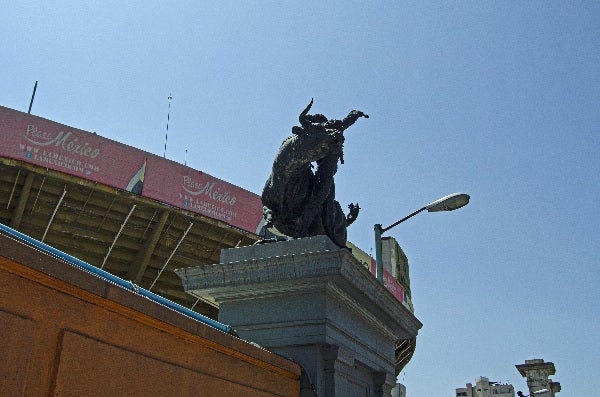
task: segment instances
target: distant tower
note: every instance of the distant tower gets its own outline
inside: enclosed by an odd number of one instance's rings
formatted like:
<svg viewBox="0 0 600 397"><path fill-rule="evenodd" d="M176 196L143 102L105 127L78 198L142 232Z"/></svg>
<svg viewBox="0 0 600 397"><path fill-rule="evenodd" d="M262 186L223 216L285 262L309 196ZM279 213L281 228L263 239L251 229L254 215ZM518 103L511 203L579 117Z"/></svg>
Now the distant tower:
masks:
<svg viewBox="0 0 600 397"><path fill-rule="evenodd" d="M556 371L553 362L546 362L542 359L534 359L530 360L525 360L525 364L519 364L515 366L522 376L526 378L530 396L535 397L554 397L556 393L561 391L560 382L553 382L549 377L550 375L554 375Z"/></svg>

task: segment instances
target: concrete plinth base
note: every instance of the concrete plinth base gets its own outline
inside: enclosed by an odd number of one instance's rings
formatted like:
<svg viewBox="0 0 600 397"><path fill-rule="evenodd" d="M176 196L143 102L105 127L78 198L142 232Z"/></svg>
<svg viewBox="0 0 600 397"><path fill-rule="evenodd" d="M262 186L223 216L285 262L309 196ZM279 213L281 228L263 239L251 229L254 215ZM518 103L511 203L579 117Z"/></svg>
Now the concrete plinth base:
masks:
<svg viewBox="0 0 600 397"><path fill-rule="evenodd" d="M254 342L269 350L299 362L305 369L319 396L389 396L391 388L395 385L395 341L399 339L414 338L422 324L353 257L349 250L340 248L324 236L307 238L222 250L220 264L202 266L177 270L187 293L216 302L219 306L219 321L231 325L243 339Z"/></svg>

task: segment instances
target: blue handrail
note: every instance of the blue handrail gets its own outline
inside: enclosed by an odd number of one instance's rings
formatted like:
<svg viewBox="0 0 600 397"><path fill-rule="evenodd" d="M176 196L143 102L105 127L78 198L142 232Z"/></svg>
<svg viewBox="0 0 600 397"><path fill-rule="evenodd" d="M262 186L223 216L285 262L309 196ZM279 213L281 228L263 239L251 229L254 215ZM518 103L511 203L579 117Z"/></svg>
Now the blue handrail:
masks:
<svg viewBox="0 0 600 397"><path fill-rule="evenodd" d="M8 235L16 238L34 247L65 261L73 265L135 293L187 316L202 323L229 334L234 334L233 329L229 326L221 323L167 299L150 291L137 286L132 281L127 281L85 262L26 235L0 223L0 230Z"/></svg>

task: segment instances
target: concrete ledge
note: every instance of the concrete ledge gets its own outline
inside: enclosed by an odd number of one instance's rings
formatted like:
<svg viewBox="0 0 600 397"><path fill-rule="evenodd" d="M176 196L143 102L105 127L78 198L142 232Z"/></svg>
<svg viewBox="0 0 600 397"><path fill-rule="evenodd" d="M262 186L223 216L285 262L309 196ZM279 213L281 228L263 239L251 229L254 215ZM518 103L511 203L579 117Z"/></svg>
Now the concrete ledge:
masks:
<svg viewBox="0 0 600 397"><path fill-rule="evenodd" d="M223 250L221 254L222 263L179 269L175 272L182 278L185 292L219 303L225 300L236 300L251 299L260 296L300 293L322 288L324 284L331 284L341 291L349 291L361 305L368 305L374 316L386 319L386 324L395 324L391 330L399 339L415 337L422 325L418 319L387 290L383 287L361 263L353 257L348 249L338 247L325 236L317 236L309 238L284 241Z"/></svg>
<svg viewBox="0 0 600 397"><path fill-rule="evenodd" d="M333 243L330 239L323 236L314 236L301 239L292 239L281 242L270 242L249 246L222 250L220 259L222 263L228 263L244 261L250 258L265 258L278 257L296 254L300 254L312 252L323 252L340 250L340 247Z"/></svg>

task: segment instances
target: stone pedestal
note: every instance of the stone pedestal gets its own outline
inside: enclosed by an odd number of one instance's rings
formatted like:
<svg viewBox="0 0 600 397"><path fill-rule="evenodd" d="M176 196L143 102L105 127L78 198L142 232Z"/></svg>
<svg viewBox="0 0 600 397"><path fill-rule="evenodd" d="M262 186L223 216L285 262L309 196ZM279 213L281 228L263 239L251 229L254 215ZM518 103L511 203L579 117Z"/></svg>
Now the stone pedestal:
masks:
<svg viewBox="0 0 600 397"><path fill-rule="evenodd" d="M305 383L314 385L319 396L389 396L391 388L395 385L395 363L394 344L397 339L415 338L422 324L354 258L348 249L340 248L323 235L309 238L270 243L223 250L220 264L181 269L177 270L187 293L216 302L219 306L219 321L232 326L240 337L300 363L306 371ZM308 396L313 393L307 387L302 394Z"/></svg>

